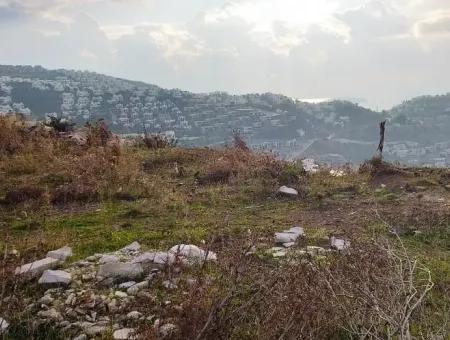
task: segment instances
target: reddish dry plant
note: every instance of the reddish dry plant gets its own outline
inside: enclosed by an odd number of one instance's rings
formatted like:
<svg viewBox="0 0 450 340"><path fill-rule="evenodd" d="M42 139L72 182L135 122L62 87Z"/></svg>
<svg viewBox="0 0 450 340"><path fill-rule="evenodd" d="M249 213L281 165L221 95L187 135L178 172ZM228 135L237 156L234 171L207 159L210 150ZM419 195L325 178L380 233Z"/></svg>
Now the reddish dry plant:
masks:
<svg viewBox="0 0 450 340"><path fill-rule="evenodd" d="M383 242L360 243L354 243L350 252L346 254L332 254L314 259L296 256L278 265L264 257L246 254L249 248L245 246L228 246L220 255L220 261L213 277L209 274L198 277L198 285L182 296L182 310L170 310L165 316L169 320L176 320L180 330L172 339L330 339L346 337L411 339L410 329L412 324L421 318L420 309L433 285L429 276L429 271L416 260L405 253L401 245L395 248Z"/></svg>

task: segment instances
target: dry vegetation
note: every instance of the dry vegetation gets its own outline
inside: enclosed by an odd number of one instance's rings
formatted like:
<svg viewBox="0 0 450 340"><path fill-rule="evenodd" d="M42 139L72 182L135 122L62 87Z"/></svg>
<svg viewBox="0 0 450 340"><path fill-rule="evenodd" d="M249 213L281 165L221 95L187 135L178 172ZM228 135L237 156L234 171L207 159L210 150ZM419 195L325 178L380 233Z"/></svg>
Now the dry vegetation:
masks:
<svg viewBox="0 0 450 340"><path fill-rule="evenodd" d="M307 175L299 164L281 161L271 154L250 152L238 133L234 137L235 146L218 150L181 148L161 137L146 135L144 140L125 143L112 135L103 122L85 126L82 142L47 127L28 127L24 121L14 118L0 118L0 248L3 254L1 265L0 315L12 321L14 333L9 338L61 339L65 337L49 327L32 328L31 315L26 314L27 298L35 295L35 285L17 283L11 272L17 264L39 257L47 251L66 244L73 245L77 259L103 251L116 249L136 240L151 249L164 249L178 242L199 244L203 241L220 255L217 264L192 269L181 275L198 277L198 285L168 293L155 286L156 299L140 302L142 310L151 311L176 322L180 329L177 338L184 339L445 339L449 336L448 314L450 303L450 170L409 169L378 162L367 163L358 172L345 168L346 176L332 176L327 169ZM286 261L277 262L263 251L272 245L272 233L293 224L304 226L308 235L307 244L321 245L328 234L344 235L353 241L350 253L328 255L315 258L294 255ZM280 185L290 185L302 194L295 200L278 197L275 192ZM154 337L153 327L141 329L148 339ZM167 307L161 302L168 298L174 303Z"/></svg>

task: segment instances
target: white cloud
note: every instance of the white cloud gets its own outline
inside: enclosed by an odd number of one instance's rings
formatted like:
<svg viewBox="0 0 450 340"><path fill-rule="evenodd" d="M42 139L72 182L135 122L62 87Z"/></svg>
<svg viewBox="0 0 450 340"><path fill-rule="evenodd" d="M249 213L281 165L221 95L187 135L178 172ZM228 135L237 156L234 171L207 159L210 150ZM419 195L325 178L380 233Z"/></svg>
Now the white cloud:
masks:
<svg viewBox="0 0 450 340"><path fill-rule="evenodd" d="M250 29L249 33L253 40L261 46L269 48L273 53L287 57L292 49L306 43L305 35L311 26L317 26L341 39L345 42L348 42L350 35L350 29L345 23L338 19L335 15L339 7L338 2L334 1L320 0L280 0L276 1L264 0L229 2L222 7L206 12L204 16L204 22L207 24L215 24L232 19L242 20Z"/></svg>

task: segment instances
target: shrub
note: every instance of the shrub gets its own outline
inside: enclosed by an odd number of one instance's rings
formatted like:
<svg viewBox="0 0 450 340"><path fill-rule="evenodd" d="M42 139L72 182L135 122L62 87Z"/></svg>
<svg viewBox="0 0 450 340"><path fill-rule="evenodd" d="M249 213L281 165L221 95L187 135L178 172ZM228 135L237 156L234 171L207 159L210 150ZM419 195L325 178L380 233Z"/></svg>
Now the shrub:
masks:
<svg viewBox="0 0 450 340"><path fill-rule="evenodd" d="M85 127L87 131L86 134L86 145L90 147L96 147L100 146L105 147L110 139L112 138L112 134L108 127L106 123L103 119L99 119L93 126L90 122L86 123Z"/></svg>
<svg viewBox="0 0 450 340"><path fill-rule="evenodd" d="M43 124L46 126L51 128L55 131L59 133L64 133L68 132L73 131L75 124L64 118L56 116L49 116L47 121Z"/></svg>
<svg viewBox="0 0 450 340"><path fill-rule="evenodd" d="M17 204L32 200L37 200L42 198L44 194L44 190L38 187L29 186L25 186L11 191L8 191L5 196L5 202L8 204Z"/></svg>
<svg viewBox="0 0 450 340"><path fill-rule="evenodd" d="M249 149L240 131L241 130L234 130L233 133L233 144L235 148L244 151L249 151Z"/></svg>
<svg viewBox="0 0 450 340"><path fill-rule="evenodd" d="M70 183L62 186L58 187L52 195L51 202L56 205L66 204L75 202L82 203L95 202L99 200L100 196L98 191L94 188L86 185Z"/></svg>
<svg viewBox="0 0 450 340"><path fill-rule="evenodd" d="M149 149L160 149L174 147L177 145L177 140L174 138L169 137L163 134L151 134L145 133L144 137L142 139L143 144Z"/></svg>

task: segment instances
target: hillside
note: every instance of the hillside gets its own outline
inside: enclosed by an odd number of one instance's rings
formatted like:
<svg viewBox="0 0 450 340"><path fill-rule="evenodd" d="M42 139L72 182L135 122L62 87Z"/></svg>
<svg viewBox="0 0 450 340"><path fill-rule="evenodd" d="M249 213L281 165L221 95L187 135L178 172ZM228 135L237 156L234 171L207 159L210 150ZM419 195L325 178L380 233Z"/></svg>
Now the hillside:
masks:
<svg viewBox="0 0 450 340"><path fill-rule="evenodd" d="M106 120L114 132L128 134L143 133L144 129L150 132L162 132L176 137L181 145L188 146L221 145L228 142L233 130L240 130L251 148L272 150L285 157L312 157L328 161L330 154L336 154L341 163L350 162L358 163L364 160L360 154L372 154L376 148L378 137L377 124L384 119L391 119L387 134L386 158L410 164L450 165L450 142L448 136L450 121L448 96L422 97L404 103L388 112L379 113L345 101L332 101L315 104L302 102L282 95L268 93L262 94L232 95L222 92L197 94L175 89L169 90L140 82L130 81L88 72L61 70L47 70L41 67L0 65L0 113L17 112L42 120L49 114L60 115L82 126L87 121ZM348 147L347 140L358 146L354 153ZM331 148L323 148L329 140ZM316 148L317 143L323 146Z"/></svg>
<svg viewBox="0 0 450 340"><path fill-rule="evenodd" d="M87 137L79 141L44 127L28 128L24 122L11 118L0 118L0 234L1 268L0 331L5 339L131 339L135 334L140 339L342 339L357 338L366 331L376 338L386 338L392 334L402 338L446 339L450 333L447 319L450 302L450 173L448 169L398 167L375 159L356 170L322 168L315 172L306 172L300 163L283 161L271 154L245 150L241 143L225 148L148 147L138 138L125 143L111 135L102 124L95 124L80 131Z"/></svg>

